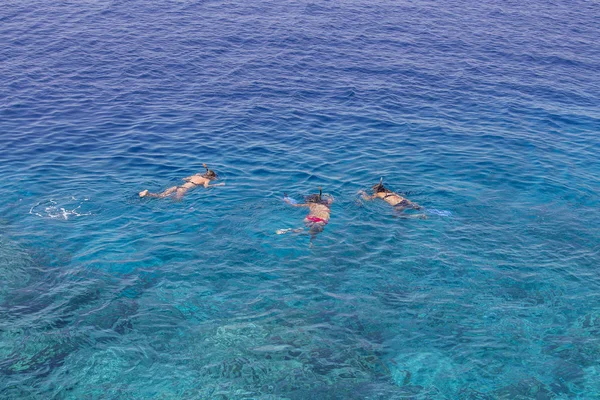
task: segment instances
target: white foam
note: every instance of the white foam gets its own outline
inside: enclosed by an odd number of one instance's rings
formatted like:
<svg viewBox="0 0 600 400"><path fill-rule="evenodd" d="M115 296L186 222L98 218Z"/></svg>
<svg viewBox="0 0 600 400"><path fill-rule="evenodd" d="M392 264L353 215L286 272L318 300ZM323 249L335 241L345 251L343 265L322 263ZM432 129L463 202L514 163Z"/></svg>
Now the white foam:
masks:
<svg viewBox="0 0 600 400"><path fill-rule="evenodd" d="M451 211L443 210L432 209L428 209L425 211L429 214L436 215L444 217L448 217L453 215Z"/></svg>
<svg viewBox="0 0 600 400"><path fill-rule="evenodd" d="M68 200L64 201L65 204L61 204L53 199L41 201L31 207L29 214L44 218L67 220L73 217L79 217L92 215L92 212L82 212L81 207L83 203L89 201L89 197L79 200L73 196ZM73 202L79 202L79 204L73 204Z"/></svg>

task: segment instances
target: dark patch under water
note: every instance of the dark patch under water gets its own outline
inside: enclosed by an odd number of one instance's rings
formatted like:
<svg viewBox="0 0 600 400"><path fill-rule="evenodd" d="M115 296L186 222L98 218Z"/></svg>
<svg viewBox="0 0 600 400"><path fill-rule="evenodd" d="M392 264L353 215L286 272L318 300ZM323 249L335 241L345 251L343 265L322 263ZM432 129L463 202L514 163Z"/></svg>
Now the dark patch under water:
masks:
<svg viewBox="0 0 600 400"><path fill-rule="evenodd" d="M154 398L367 399L527 399L591 398L600 391L599 203L600 149L598 6L592 2L363 2L339 2L97 1L46 3L7 1L0 10L0 76L0 294L0 397L10 399ZM284 203L283 192L298 200L320 188L334 197L330 222L309 248L309 235L275 235L276 230L301 227L306 211ZM182 201L139 199L140 190L160 191L203 169L205 161L226 186L191 190ZM386 185L424 207L427 220L401 218L384 202L361 200L358 190L368 190L383 177Z"/></svg>

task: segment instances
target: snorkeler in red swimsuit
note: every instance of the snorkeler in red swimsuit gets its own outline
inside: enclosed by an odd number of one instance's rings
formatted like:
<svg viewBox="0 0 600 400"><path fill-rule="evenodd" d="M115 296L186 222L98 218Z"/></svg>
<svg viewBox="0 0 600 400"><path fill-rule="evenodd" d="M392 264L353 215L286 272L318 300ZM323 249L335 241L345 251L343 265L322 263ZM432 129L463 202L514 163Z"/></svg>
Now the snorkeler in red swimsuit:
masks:
<svg viewBox="0 0 600 400"><path fill-rule="evenodd" d="M309 215L304 219L312 223L320 223L327 224L328 222L329 221L318 217L317 217Z"/></svg>
<svg viewBox="0 0 600 400"><path fill-rule="evenodd" d="M331 212L330 207L333 201L333 197L329 196L324 197L321 188L319 188L319 193L308 196L305 199L305 203L295 203L286 195L283 200L295 207L309 207L309 213L304 220L305 225L308 229L311 236L311 243L318 233L322 232L329 221ZM301 227L300 229L282 229L277 231L278 235L292 231L297 233L304 231Z"/></svg>

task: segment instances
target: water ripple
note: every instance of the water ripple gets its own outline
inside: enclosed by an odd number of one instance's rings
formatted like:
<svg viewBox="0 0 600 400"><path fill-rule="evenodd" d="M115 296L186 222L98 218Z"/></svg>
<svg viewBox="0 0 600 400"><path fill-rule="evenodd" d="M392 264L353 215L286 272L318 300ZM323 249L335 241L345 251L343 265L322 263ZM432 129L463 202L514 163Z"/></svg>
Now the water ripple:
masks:
<svg viewBox="0 0 600 400"><path fill-rule="evenodd" d="M343 2L149 2L138 0L43 3L7 1L0 11L0 33L6 42L0 49L0 178L0 271L0 398L533 398L590 398L599 390L597 338L600 315L596 267L600 250L598 194L599 59L597 5L592 2L559 3L521 2ZM302 226L306 211L283 203L283 192L299 199L321 188L334 196L330 222L310 247L307 234L275 235L276 229ZM382 178L393 189L425 207L428 220L399 219L386 203L361 201L357 194ZM182 178L203 170L202 162L216 170L225 186L190 191L182 201L139 199L141 189L159 191L182 182Z"/></svg>

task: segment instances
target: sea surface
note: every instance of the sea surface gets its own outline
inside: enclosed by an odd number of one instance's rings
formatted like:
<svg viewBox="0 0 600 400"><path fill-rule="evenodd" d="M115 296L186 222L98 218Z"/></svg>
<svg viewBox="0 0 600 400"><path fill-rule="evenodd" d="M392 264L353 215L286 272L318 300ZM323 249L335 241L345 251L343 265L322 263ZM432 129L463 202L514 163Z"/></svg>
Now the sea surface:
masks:
<svg viewBox="0 0 600 400"><path fill-rule="evenodd" d="M4 0L0 6L0 399L590 399L600 397L600 6L597 1L427 1L372 1ZM307 210L283 203L283 192L300 201L320 187L334 198L330 222L312 242L306 234L275 234L278 229L302 227ZM191 190L183 199L140 199L140 190L160 191L203 169L202 162L215 170L224 186ZM383 201L363 201L358 194L383 178L386 185L422 206L427 219L404 218Z"/></svg>

